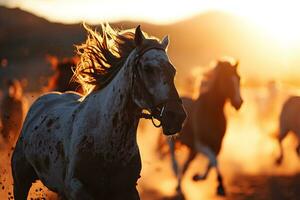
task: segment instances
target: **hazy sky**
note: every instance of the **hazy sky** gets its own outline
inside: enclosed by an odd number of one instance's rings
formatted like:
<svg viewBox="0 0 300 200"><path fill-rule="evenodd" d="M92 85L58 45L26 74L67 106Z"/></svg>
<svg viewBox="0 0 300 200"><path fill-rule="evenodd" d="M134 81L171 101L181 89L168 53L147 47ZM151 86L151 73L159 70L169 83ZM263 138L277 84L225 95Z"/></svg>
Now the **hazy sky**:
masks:
<svg viewBox="0 0 300 200"><path fill-rule="evenodd" d="M149 21L156 23L169 23L195 14L196 13L207 10L225 7L222 2L231 2L228 0L221 0L217 1L213 0L0 0L3 3L11 7L17 6L27 10L32 11L53 21L74 22L85 20L91 22L96 23L103 20L110 20L108 21L123 19L131 19L129 20L139 19Z"/></svg>
<svg viewBox="0 0 300 200"><path fill-rule="evenodd" d="M271 17L275 14L281 15L292 14L289 12L298 12L299 7L297 1L285 0L0 0L0 4L7 5L11 7L15 7L17 6L45 17L53 21L72 22L76 22L84 20L96 23L103 20L135 19L150 21L156 23L169 23L190 16L194 15L197 13L210 10L221 10L244 16L255 16L253 15L264 16L267 18Z"/></svg>
<svg viewBox="0 0 300 200"><path fill-rule="evenodd" d="M203 12L214 10L219 10L247 18L271 33L285 44L293 44L295 40L300 41L300 27L299 23L300 17L300 0L0 0L0 4L12 7L19 7L25 10L32 12L49 20L67 23L81 22L85 21L89 23L98 23L102 21L133 20L145 21L153 23L171 23L197 14Z"/></svg>

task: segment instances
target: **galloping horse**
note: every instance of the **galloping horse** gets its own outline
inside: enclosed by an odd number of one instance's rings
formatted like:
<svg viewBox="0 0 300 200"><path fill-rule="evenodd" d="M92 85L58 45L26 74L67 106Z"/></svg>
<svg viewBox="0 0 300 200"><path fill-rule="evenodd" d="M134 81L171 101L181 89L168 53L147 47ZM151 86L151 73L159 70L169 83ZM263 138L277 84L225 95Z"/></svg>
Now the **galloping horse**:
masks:
<svg viewBox="0 0 300 200"><path fill-rule="evenodd" d="M55 91L62 92L71 91L82 92L80 84L74 80L72 80L73 78L73 73L72 68L76 66L77 62L76 58L65 58L62 60L58 60L58 58L52 56L50 57L49 55L49 60L51 64L52 69L54 70L54 74L50 77L48 85L46 89L48 91Z"/></svg>
<svg viewBox="0 0 300 200"><path fill-rule="evenodd" d="M18 80L14 79L15 80L9 80L7 83L7 90L6 90L2 101L0 110L1 110L2 129L0 133L1 133L2 137L7 141L5 142L9 142L14 145L15 142L21 129L22 124L27 108L27 103L24 97L23 96L23 92L21 84Z"/></svg>
<svg viewBox="0 0 300 200"><path fill-rule="evenodd" d="M224 113L224 106L226 101L229 99L234 108L238 110L241 106L243 101L240 95L240 78L237 71L238 62L234 63L226 60L219 61L213 70L206 74L206 80L202 81L200 94L197 100L193 100L189 98L183 98L183 103L188 115L187 120L181 132L176 139L169 140L173 169L178 179L177 191L181 194L181 180L187 169L198 153L202 153L208 157L209 161L206 171L202 176L197 174L193 178L194 181L206 179L209 172L212 167L216 168L219 184L217 190L217 195L225 195L225 192L222 181L222 176L218 167L217 158L221 148L222 142L226 129L226 119ZM189 150L189 154L187 159L181 171L179 168L175 156L175 143L178 142L187 146Z"/></svg>
<svg viewBox="0 0 300 200"><path fill-rule="evenodd" d="M298 139L298 145L296 148L296 152L300 157L300 118L299 114L300 108L300 97L298 96L293 96L289 98L286 101L283 106L280 114L279 125L279 133L276 137L277 142L278 141L280 152L280 154L276 161L277 164L281 164L283 159L284 154L283 153L283 149L282 142L289 132L293 132L297 137Z"/></svg>
<svg viewBox="0 0 300 200"><path fill-rule="evenodd" d="M133 30L116 31L108 25L102 25L102 35L86 27L89 35L85 43L77 47L80 59L75 71L77 78L84 85L85 96L73 92L61 93L50 93L40 97L31 107L26 118L12 158L12 167L14 182L14 194L16 200L26 199L30 187L32 182L39 179L51 190L60 194L63 198L75 200L104 199L140 199L136 188L137 181L140 176L141 162L139 150L136 139L136 131L143 109L147 109L151 116L160 120L165 135L171 135L181 130L182 124L186 117L182 104L174 84L175 69L169 60L166 51L168 44L168 36L160 42L156 38L145 36L138 25L134 34Z"/></svg>

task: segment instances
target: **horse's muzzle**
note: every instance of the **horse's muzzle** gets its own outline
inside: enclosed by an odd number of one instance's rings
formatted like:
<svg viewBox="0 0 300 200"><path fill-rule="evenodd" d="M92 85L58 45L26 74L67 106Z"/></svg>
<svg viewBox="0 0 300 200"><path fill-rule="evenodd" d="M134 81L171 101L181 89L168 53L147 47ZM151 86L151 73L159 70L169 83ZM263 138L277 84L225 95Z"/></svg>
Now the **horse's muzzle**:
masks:
<svg viewBox="0 0 300 200"><path fill-rule="evenodd" d="M164 135L172 135L177 133L181 131L184 121L185 120L187 116L181 101L171 101L166 104L164 108L164 112L162 114L161 121Z"/></svg>
<svg viewBox="0 0 300 200"><path fill-rule="evenodd" d="M241 107L243 103L243 99L242 98L238 98L233 101L231 101L232 106L237 110L239 110Z"/></svg>

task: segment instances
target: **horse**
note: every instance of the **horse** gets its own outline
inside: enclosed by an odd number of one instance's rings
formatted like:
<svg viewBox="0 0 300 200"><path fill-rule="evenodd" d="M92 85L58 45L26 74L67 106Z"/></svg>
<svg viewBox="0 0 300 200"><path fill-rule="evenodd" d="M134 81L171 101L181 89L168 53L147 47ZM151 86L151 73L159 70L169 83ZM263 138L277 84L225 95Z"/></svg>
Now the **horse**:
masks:
<svg viewBox="0 0 300 200"><path fill-rule="evenodd" d="M5 141L5 143L9 143L14 144L16 140L21 129L21 128L25 114L27 110L27 102L25 98L24 96L23 98L23 90L20 81L16 80L17 79L7 80L7 88L5 92L4 91L4 96L2 101L0 111L1 109L1 118L0 116L2 126L1 133L2 137Z"/></svg>
<svg viewBox="0 0 300 200"><path fill-rule="evenodd" d="M196 174L192 177L194 181L205 180L209 172L212 167L216 168L218 184L217 194L221 196L225 196L225 190L223 185L222 176L218 166L217 157L220 151L222 145L222 141L226 131L226 118L224 112L224 104L229 100L232 106L238 111L243 102L240 92L240 77L237 72L238 63L228 59L224 59L218 61L215 67L206 74L204 79L201 84L199 97L195 100L185 97L182 98L188 117L179 135L168 140L171 157L173 170L178 179L177 192L182 195L181 185L181 181L190 164L194 159L198 153L203 154L209 158L209 163L204 174L202 175ZM175 146L185 145L189 149L188 157L183 166L180 170L175 155Z"/></svg>
<svg viewBox="0 0 300 200"><path fill-rule="evenodd" d="M300 156L300 126L300 118L299 114L300 108L300 97L298 96L290 96L284 103L281 110L279 120L279 134L276 134L274 138L278 143L279 147L279 151L280 153L276 160L276 164L279 165L282 163L284 156L282 142L289 132L292 132L297 136L298 140L298 144L296 148L296 153Z"/></svg>
<svg viewBox="0 0 300 200"><path fill-rule="evenodd" d="M50 77L47 88L45 89L48 91L59 91L57 92L75 91L81 93L82 93L81 85L73 79L73 73L72 68L75 67L78 61L75 57L69 58L65 58L61 60L53 56L48 56L48 59L51 64L51 68L54 70L54 74Z"/></svg>
<svg viewBox="0 0 300 200"><path fill-rule="evenodd" d="M139 25L135 30L115 30L107 24L102 24L102 34L95 31L85 25L88 35L86 42L76 47L80 60L75 69L75 75L83 86L84 96L74 92L59 93L53 92L39 97L32 105L24 122L23 127L12 157L12 168L14 183L14 195L16 200L25 200L32 182L38 179L49 189L59 194L62 198L75 200L106 199L140 199L136 186L141 172L141 160L136 138L137 127L144 110L147 110L150 116L159 120L165 135L172 135L181 130L186 114L174 83L176 69L171 63L166 52L169 42L168 35L161 41L142 32Z"/></svg>

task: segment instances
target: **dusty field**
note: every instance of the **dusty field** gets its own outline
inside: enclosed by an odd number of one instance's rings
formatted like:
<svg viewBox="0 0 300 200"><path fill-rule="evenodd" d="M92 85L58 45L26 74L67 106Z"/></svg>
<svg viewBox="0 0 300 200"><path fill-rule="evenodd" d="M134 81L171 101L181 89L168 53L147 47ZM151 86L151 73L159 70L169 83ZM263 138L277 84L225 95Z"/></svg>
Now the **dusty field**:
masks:
<svg viewBox="0 0 300 200"><path fill-rule="evenodd" d="M277 128L277 120L278 112L282 102L287 95L276 96L263 89L249 90L245 89L241 92L244 95L245 103L239 112L234 111L230 106L225 107L228 117L228 127L219 159L220 167L224 177L225 186L227 191L227 198L216 197L215 192L217 184L215 170L211 171L207 180L200 182L193 182L191 178L195 172L203 172L207 161L203 156L199 155L196 160L192 163L183 181L183 190L187 200L216 200L220 199L229 200L295 200L300 199L300 162L294 150L297 144L295 138L292 134L284 141L285 157L283 165L279 167L274 165L274 161L278 152L278 148L270 136ZM138 189L143 200L155 200L172 199L176 185L176 180L171 170L171 166L169 157L161 159L155 151L159 130L154 128L151 123L142 120L138 132L138 141L140 148L143 165L141 174L141 178L138 183ZM10 167L10 163L11 147L4 145L0 139L0 200L12 199L12 181ZM49 191L39 183L35 183L30 192L30 198L35 199L44 199L53 200L57 199L56 195ZM181 163L187 154L184 148L177 152L177 156ZM28 96L33 99L36 96Z"/></svg>
<svg viewBox="0 0 300 200"><path fill-rule="evenodd" d="M213 196L209 196L201 199L210 199L215 200L219 199L228 200L300 200L300 174L295 174L297 175L283 176L276 175L278 176L256 175L258 176L242 175L236 176L234 180L231 181L227 188L228 196L223 198ZM180 198L173 196L164 196L155 191L147 191L142 194L145 198L143 199L164 200L179 200Z"/></svg>

